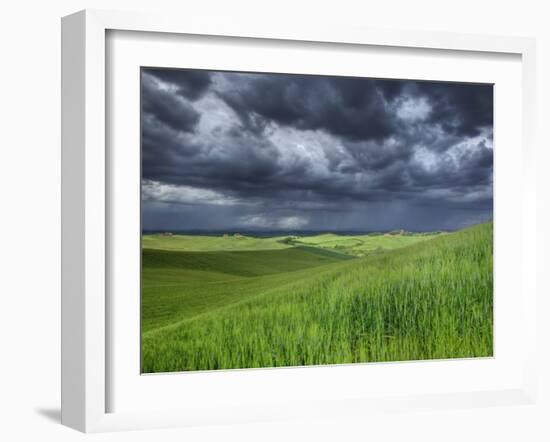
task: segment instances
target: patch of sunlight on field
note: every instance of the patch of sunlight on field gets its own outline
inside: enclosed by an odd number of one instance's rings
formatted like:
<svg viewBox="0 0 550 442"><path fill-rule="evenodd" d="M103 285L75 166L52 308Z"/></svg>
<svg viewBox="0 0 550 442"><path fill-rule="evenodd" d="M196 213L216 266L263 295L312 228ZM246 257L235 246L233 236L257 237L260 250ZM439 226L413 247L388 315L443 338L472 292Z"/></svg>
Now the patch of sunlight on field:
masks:
<svg viewBox="0 0 550 442"><path fill-rule="evenodd" d="M439 236L441 233L414 234L410 233L403 234L353 235L341 235L329 233L313 236L292 236L258 237L239 235L214 236L198 235L142 235L142 248L151 249L181 251L243 251L266 250L278 250L301 246L313 247L356 256L363 256L370 253L396 249L407 246Z"/></svg>
<svg viewBox="0 0 550 442"><path fill-rule="evenodd" d="M160 234L154 235L142 235L142 247L164 250L191 251L221 251L244 250L270 250L285 249L293 246L280 242L281 237L261 238L237 235L219 236L185 235L178 235L164 236Z"/></svg>
<svg viewBox="0 0 550 442"><path fill-rule="evenodd" d="M380 252L386 250L392 250L408 246L437 237L445 233L410 234L412 233L401 234L356 235L345 235L327 234L305 237L297 237L292 244L303 244L338 251L356 256L363 256L375 252Z"/></svg>

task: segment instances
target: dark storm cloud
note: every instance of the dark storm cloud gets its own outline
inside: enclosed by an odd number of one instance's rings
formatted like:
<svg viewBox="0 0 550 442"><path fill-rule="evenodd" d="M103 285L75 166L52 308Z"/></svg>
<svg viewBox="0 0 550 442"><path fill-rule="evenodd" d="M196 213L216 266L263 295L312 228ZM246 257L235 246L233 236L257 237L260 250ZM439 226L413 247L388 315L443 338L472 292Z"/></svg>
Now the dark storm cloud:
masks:
<svg viewBox="0 0 550 442"><path fill-rule="evenodd" d="M493 89L491 85L481 84L437 83L417 82L418 94L428 97L433 106L433 111L430 119L431 123L441 124L445 131L463 136L477 136L483 127L492 126L493 122Z"/></svg>
<svg viewBox="0 0 550 442"><path fill-rule="evenodd" d="M177 94L185 98L193 101L199 99L206 91L211 84L211 80L209 72L205 71L173 69L162 69L148 68L143 70L144 73L152 76L161 81L174 87Z"/></svg>
<svg viewBox="0 0 550 442"><path fill-rule="evenodd" d="M207 228L222 223L216 228L302 228L367 230L401 227L417 230L432 228L455 228L492 217L492 182L493 150L492 145L493 93L491 85L485 85L272 74L248 74L179 70L146 69L142 76L142 135L144 228L177 228L164 222L183 223L180 229Z"/></svg>
<svg viewBox="0 0 550 442"><path fill-rule="evenodd" d="M359 88L355 78L319 77L291 75L266 76L256 75L235 83L236 88L220 92L221 97L237 114L245 126L254 131L261 131L271 123L285 125L304 130L323 130L336 135L352 139L381 139L391 134L394 127L393 121L388 116L385 89L390 97L397 88L394 81L381 84L370 81L364 82Z"/></svg>
<svg viewBox="0 0 550 442"><path fill-rule="evenodd" d="M165 124L170 128L175 130L188 131L192 130L198 122L200 118L200 114L192 107L192 105L178 95L167 90L159 89L152 78L146 74L142 75L142 92L141 97L143 114L145 118L154 118Z"/></svg>
<svg viewBox="0 0 550 442"><path fill-rule="evenodd" d="M484 185L490 185L492 181L493 150L487 147L485 142L481 142L474 146L474 149L462 152L454 159L448 154L441 155L440 167L433 171L428 171L418 166L409 168L409 173L412 178L412 182L423 188L435 187L444 188L458 188L468 190L473 187Z"/></svg>

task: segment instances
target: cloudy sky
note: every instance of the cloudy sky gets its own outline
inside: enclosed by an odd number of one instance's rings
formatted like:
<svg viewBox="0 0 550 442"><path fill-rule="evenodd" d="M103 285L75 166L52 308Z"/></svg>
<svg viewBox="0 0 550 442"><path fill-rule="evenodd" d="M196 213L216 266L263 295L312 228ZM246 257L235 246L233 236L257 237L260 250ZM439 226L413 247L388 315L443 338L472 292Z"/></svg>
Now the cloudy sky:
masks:
<svg viewBox="0 0 550 442"><path fill-rule="evenodd" d="M144 230L224 230L229 231L286 230L370 231L402 228L415 231L450 230L492 219L493 189L493 85L277 74L258 74L171 69L143 68L141 80L142 116L142 226Z"/></svg>

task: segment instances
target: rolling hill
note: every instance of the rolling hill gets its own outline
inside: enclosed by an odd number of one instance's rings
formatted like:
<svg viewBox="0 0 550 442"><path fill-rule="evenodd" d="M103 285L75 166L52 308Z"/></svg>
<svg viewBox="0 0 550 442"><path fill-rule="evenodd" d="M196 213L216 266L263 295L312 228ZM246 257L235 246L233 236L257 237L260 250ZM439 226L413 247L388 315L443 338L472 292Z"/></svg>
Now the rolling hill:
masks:
<svg viewBox="0 0 550 442"><path fill-rule="evenodd" d="M176 371L263 367L484 356L492 356L492 224L488 223L453 233L439 235L341 236L335 234L293 238L292 242L281 243L281 238L252 238L244 240L220 237L144 239L142 279L142 371L146 373ZM374 246L377 251L358 258L361 249L372 251ZM232 243L214 251L226 239Z"/></svg>

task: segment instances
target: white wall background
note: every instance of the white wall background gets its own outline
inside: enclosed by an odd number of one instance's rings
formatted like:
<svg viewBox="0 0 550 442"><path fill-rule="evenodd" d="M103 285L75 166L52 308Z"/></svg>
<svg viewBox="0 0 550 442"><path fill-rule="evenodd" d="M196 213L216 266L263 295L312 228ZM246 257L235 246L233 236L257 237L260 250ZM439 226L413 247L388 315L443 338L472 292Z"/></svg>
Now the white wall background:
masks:
<svg viewBox="0 0 550 442"><path fill-rule="evenodd" d="M252 20L346 23L388 28L400 28L533 36L538 38L538 100L540 205L539 210L539 270L542 293L550 295L549 284L543 281L545 250L549 250L549 174L547 170L550 156L544 135L550 116L548 107L550 70L550 12L545 9L545 2L526 0L512 2L469 0L446 2L440 0L330 1L281 0L266 2L249 0L155 1L132 0L55 0L51 1L13 0L0 8L0 372L0 439L10 441L43 439L63 441L82 440L87 436L59 426L60 311L60 17L83 8L169 11L176 14L223 15L244 15ZM550 412L550 328L546 319L550 306L547 296L540 303L539 339L541 378L539 404L533 406L369 416L362 419L343 419L319 422L295 422L195 429L91 435L94 440L108 441L189 440L251 440L385 440L460 441L464 440L533 441L550 441L548 419Z"/></svg>

